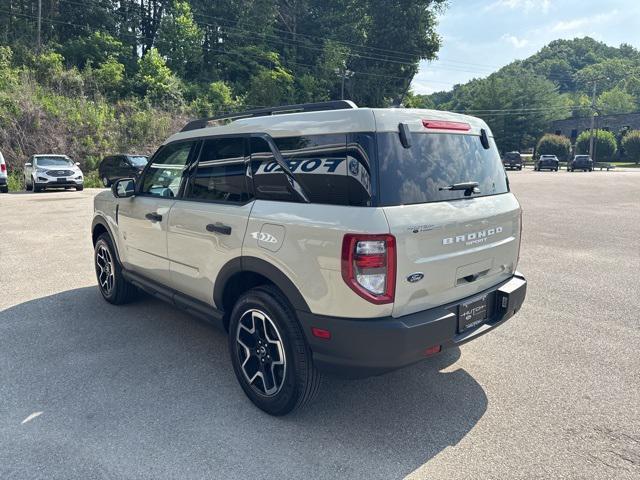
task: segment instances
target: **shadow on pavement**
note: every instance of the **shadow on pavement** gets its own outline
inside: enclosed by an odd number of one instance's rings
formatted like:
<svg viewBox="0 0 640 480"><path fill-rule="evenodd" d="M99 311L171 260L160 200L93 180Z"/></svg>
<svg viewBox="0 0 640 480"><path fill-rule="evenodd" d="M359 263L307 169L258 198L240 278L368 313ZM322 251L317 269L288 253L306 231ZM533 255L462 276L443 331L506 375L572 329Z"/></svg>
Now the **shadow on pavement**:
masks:
<svg viewBox="0 0 640 480"><path fill-rule="evenodd" d="M86 287L26 302L0 311L0 478L119 478L402 478L446 448L459 442L476 424L487 409L487 398L481 386L462 368L440 371L454 364L461 354L456 348L428 361L388 375L356 381L327 378L314 405L284 418L273 418L254 408L236 382L229 360L225 334L165 304L147 297L121 308L106 304L95 287ZM21 425L29 415L38 412L43 414Z"/></svg>

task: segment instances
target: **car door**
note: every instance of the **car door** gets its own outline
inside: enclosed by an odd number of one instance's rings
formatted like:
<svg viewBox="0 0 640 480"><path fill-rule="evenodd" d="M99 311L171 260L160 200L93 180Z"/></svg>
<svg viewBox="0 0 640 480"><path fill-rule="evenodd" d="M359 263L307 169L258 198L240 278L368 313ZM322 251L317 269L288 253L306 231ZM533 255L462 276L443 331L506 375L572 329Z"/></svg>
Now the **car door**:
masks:
<svg viewBox="0 0 640 480"><path fill-rule="evenodd" d="M156 153L140 179L135 196L119 200L117 219L126 251L123 260L124 267L166 285L169 281L169 261L167 255L167 229L169 213L180 191L187 168L195 153L197 146L197 141L184 141L170 144L163 147Z"/></svg>
<svg viewBox="0 0 640 480"><path fill-rule="evenodd" d="M182 199L176 202L170 211L168 229L168 248L172 288L214 307L213 294L214 284L220 270L228 261L241 256L242 244L253 202L249 179L247 175L248 161L245 151L246 141L240 136L204 140L198 162L194 165Z"/></svg>

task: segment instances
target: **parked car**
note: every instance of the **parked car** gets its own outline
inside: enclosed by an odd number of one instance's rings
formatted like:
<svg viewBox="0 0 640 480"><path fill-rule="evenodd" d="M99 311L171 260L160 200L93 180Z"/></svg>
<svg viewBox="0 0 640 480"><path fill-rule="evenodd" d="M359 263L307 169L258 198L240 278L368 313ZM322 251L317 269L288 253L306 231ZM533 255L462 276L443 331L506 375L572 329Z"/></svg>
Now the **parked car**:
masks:
<svg viewBox="0 0 640 480"><path fill-rule="evenodd" d="M135 178L142 172L148 161L148 156L137 155L121 154L105 157L101 162L98 169L100 178L105 187L109 187L116 180L122 178Z"/></svg>
<svg viewBox="0 0 640 480"><path fill-rule="evenodd" d="M572 161L567 165L567 169L570 173L576 170L582 170L586 172L590 172L593 171L593 161L589 155L576 155Z"/></svg>
<svg viewBox="0 0 640 480"><path fill-rule="evenodd" d="M27 191L39 192L51 188L67 188L72 187L79 191L83 190L84 180L83 174L79 167L79 163L75 162L66 155L46 154L38 154L32 156L29 162L25 163L24 170L24 184Z"/></svg>
<svg viewBox="0 0 640 480"><path fill-rule="evenodd" d="M379 374L410 365L445 349L470 341L504 323L520 309L526 294L526 280L517 270L521 230L521 208L509 186L492 133L484 120L443 111L357 108L352 102L340 101L250 111L229 116L226 125L210 126L208 119L191 122L159 148L139 179L121 179L95 197L92 233L97 284L106 302L123 305L139 288L223 327L228 333L231 362L240 386L255 405L272 415L282 415L307 403L318 390L320 372L359 377Z"/></svg>
<svg viewBox="0 0 640 480"><path fill-rule="evenodd" d="M553 171L558 171L559 167L559 161L556 155L541 155L539 159L535 162L534 169L536 171L548 170Z"/></svg>
<svg viewBox="0 0 640 480"><path fill-rule="evenodd" d="M6 163L1 151L0 154L0 193L8 193L8 175Z"/></svg>
<svg viewBox="0 0 640 480"><path fill-rule="evenodd" d="M520 153L515 151L509 152L505 154L502 160L504 167L508 169L513 169L522 170L523 165L523 161Z"/></svg>

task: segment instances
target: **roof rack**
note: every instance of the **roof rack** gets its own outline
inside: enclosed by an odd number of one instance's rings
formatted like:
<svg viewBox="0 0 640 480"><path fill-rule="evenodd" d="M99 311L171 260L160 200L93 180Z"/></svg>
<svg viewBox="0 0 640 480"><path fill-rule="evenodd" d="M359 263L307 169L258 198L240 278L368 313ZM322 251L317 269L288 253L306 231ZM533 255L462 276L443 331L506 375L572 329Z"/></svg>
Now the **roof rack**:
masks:
<svg viewBox="0 0 640 480"><path fill-rule="evenodd" d="M358 108L354 102L347 100L338 100L325 102L288 105L249 110L242 112L229 113L217 116L199 119L191 121L184 126L181 132L204 128L208 126L209 122L221 120L235 120L239 119L289 113L309 112L348 109L354 109Z"/></svg>

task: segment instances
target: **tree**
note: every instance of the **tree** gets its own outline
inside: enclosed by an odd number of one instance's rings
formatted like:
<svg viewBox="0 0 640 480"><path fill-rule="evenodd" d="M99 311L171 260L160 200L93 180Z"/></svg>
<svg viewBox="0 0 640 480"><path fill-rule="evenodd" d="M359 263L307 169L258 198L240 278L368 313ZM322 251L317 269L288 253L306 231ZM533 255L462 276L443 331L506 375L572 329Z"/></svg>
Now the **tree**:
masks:
<svg viewBox="0 0 640 480"><path fill-rule="evenodd" d="M290 73L279 67L272 70L262 70L255 76L251 83L246 100L251 107L274 106L280 105L288 103L292 93L293 83L293 77Z"/></svg>
<svg viewBox="0 0 640 480"><path fill-rule="evenodd" d="M536 153L539 155L556 155L560 161L566 161L568 158L570 153L571 145L570 139L561 135L545 134L539 141L536 148Z"/></svg>
<svg viewBox="0 0 640 480"><path fill-rule="evenodd" d="M634 96L617 87L613 89L602 93L598 98L596 103L599 110L603 114L617 114L633 112L636 107L636 100Z"/></svg>
<svg viewBox="0 0 640 480"><path fill-rule="evenodd" d="M194 80L200 68L202 56L203 33L195 22L189 2L182 0L175 0L162 20L158 32L157 47L159 52L166 57L167 65L182 78L189 80Z"/></svg>
<svg viewBox="0 0 640 480"><path fill-rule="evenodd" d="M596 153L594 160L611 161L613 158L617 150L617 143L613 133L606 131L599 130L594 136L594 150ZM587 130L582 132L577 138L576 145L577 153L582 154L589 154L590 138L590 131Z"/></svg>
<svg viewBox="0 0 640 480"><path fill-rule="evenodd" d="M640 130L633 130L635 131L628 132L623 138L621 145L624 150L625 156L636 163L636 164L640 164Z"/></svg>
<svg viewBox="0 0 640 480"><path fill-rule="evenodd" d="M138 62L138 71L135 77L134 82L139 92L152 103L156 105L163 105L167 107L174 106L182 103L182 95L180 83L166 63L155 48L151 48Z"/></svg>
<svg viewBox="0 0 640 480"><path fill-rule="evenodd" d="M121 41L109 34L101 31L96 31L90 35L71 39L62 46L61 51L66 60L79 68L84 68L87 63L95 65L101 64L112 58L119 61L123 61L127 59L127 48Z"/></svg>

